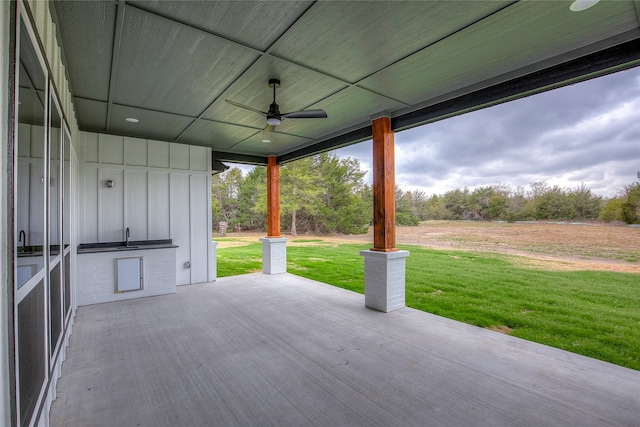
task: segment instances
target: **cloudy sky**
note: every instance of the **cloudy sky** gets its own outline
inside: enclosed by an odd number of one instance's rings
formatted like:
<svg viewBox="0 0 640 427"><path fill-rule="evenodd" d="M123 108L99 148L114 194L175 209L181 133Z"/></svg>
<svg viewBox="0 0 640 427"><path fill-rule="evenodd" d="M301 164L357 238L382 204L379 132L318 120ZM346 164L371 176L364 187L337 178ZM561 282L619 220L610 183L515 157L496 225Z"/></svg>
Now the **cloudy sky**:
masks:
<svg viewBox="0 0 640 427"><path fill-rule="evenodd" d="M584 182L596 195L613 196L619 189L635 180L640 167L640 67L596 79L401 132L395 134L396 182L403 190L422 190L428 195L441 194L452 189L497 184L528 187L530 182L546 180L548 184L574 188ZM372 164L372 141L368 141L335 151L341 157L356 157L368 172ZM369 172L366 179L371 183L371 176Z"/></svg>

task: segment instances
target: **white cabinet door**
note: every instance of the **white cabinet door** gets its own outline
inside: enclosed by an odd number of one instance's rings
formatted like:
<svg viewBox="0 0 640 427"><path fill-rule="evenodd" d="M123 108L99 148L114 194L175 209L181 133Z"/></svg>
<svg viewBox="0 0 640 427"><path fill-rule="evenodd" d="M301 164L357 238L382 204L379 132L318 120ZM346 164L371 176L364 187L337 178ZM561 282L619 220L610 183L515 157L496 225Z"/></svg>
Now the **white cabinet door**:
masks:
<svg viewBox="0 0 640 427"><path fill-rule="evenodd" d="M117 275L116 292L124 292L138 290L142 289L142 257L136 257L134 258L124 258L116 259Z"/></svg>

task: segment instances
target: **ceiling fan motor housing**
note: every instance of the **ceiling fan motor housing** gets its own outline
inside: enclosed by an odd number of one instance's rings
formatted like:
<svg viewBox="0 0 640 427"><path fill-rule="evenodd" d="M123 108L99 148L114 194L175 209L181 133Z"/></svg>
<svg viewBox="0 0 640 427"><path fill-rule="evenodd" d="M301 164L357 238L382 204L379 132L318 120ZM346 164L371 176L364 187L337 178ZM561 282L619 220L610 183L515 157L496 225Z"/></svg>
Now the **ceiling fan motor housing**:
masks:
<svg viewBox="0 0 640 427"><path fill-rule="evenodd" d="M269 79L269 87L273 89L273 103L270 104L270 107L267 113L267 122L269 125L276 126L281 124L282 117L279 109L279 105L276 102L276 88L280 87L280 80L276 79Z"/></svg>
<svg viewBox="0 0 640 427"><path fill-rule="evenodd" d="M265 112L241 104L227 99L226 102L241 108L261 114L266 115L268 125L263 132L269 132L273 131L273 127L280 125L283 118L327 118L327 113L323 110L307 110L291 112L283 114L280 111L279 106L276 102L276 90L281 84L280 79L269 79L268 86L273 89L273 101L270 105L269 110Z"/></svg>
<svg viewBox="0 0 640 427"><path fill-rule="evenodd" d="M280 125L282 119L278 104L274 102L274 103L270 104L270 107L268 112L267 113L267 123L274 126Z"/></svg>

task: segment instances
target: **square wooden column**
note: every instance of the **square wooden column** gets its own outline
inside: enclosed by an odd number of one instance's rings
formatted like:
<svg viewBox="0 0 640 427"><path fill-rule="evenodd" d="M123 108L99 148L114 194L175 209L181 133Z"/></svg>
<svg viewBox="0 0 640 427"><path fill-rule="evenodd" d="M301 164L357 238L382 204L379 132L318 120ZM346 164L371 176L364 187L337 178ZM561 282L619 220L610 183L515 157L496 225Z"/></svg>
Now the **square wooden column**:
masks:
<svg viewBox="0 0 640 427"><path fill-rule="evenodd" d="M286 272L286 243L287 239L280 237L280 180L279 167L275 156L268 157L267 172L267 237L259 239L262 243L262 271L266 274L278 274Z"/></svg>
<svg viewBox="0 0 640 427"><path fill-rule="evenodd" d="M279 166L277 163L275 156L268 156L267 173L267 237L280 237L280 179Z"/></svg>
<svg viewBox="0 0 640 427"><path fill-rule="evenodd" d="M385 252L397 251L395 233L395 181L394 158L394 134L391 128L391 121L389 117L380 117L372 121L373 145L373 193L374 235L374 247L370 250Z"/></svg>
<svg viewBox="0 0 640 427"><path fill-rule="evenodd" d="M394 137L389 116L374 119L372 123L373 137L373 171L374 247L370 250L361 251L365 264L365 306L384 312L388 312L405 307L405 281L406 259L409 255L408 251L401 251L396 248L395 227L395 182L394 159Z"/></svg>

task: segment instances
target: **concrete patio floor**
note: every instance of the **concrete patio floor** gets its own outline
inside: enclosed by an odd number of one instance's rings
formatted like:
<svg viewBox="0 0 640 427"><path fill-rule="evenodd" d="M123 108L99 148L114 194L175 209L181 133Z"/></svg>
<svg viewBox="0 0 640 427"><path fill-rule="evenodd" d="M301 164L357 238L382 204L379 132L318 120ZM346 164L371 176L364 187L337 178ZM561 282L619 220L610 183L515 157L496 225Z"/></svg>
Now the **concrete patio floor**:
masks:
<svg viewBox="0 0 640 427"><path fill-rule="evenodd" d="M363 295L288 274L269 276L260 273L219 279L213 283L181 287L171 295L80 307L51 414L51 426L354 426L535 426L636 426L640 425L640 372L635 371L407 308L386 314L365 308Z"/></svg>

